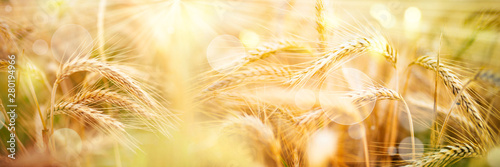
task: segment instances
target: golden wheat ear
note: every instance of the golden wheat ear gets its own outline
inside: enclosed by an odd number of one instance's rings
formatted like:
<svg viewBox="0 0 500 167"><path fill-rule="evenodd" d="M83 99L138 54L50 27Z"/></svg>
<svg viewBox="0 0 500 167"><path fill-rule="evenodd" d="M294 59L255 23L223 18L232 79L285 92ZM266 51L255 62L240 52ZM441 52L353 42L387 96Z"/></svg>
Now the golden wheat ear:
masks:
<svg viewBox="0 0 500 167"><path fill-rule="evenodd" d="M132 99L128 97L117 92L112 91L104 89L96 89L98 90L89 91L85 90L81 91L76 95L66 100L73 103L86 105L93 106L98 106L102 103L109 104L116 107L120 110L127 111L126 114L130 114L130 119L136 119L139 126L142 127L146 126L148 128L152 131L158 130L163 134L165 129L161 128L167 128L167 125L171 126L167 119L161 118L165 115L162 115L152 109L138 103Z"/></svg>
<svg viewBox="0 0 500 167"><path fill-rule="evenodd" d="M62 70L58 73L57 80L54 82L57 84L71 75L77 72L82 72L82 71L99 73L100 74L131 94L137 98L142 102L149 106L156 106L153 99L148 94L140 85L138 82L123 72L118 68L107 63L103 62L93 59L79 59L70 62L63 65Z"/></svg>
<svg viewBox="0 0 500 167"><path fill-rule="evenodd" d="M387 61L391 63L395 67L397 60L398 54L396 50L388 43L386 39L382 37L377 36L370 38L358 38L347 42L342 44L337 47L326 53L318 59L314 61L312 65L297 73L287 82L291 84L300 86L312 77L320 74L332 68L336 68L339 62L350 55L353 55L364 51L369 50L373 51L385 57Z"/></svg>
<svg viewBox="0 0 500 167"><path fill-rule="evenodd" d="M94 72L99 74L119 87L129 95L130 95L134 102L126 101L122 98L119 98L118 94L113 94L109 92L93 92L87 95L81 94L77 98L83 102L88 102L85 100L97 100L90 98L99 96L103 97L106 96L108 102L116 103L120 103L120 105L126 105L130 109L138 112L154 114L156 118L151 120L159 131L164 135L169 136L169 129L171 129L175 126L176 116L174 115L143 88L143 84L137 81L125 73L126 69L123 69L118 66L114 66L108 63L102 62L95 59L80 59L69 62L63 65L57 76L56 80L53 87L51 99L51 106L54 106L55 97L58 85L62 81L66 78L75 73L84 71L87 72ZM52 124L53 120L52 115L48 114ZM140 109L134 103L136 103L145 109ZM148 112L143 112L144 110L148 110ZM115 96L112 99L111 96Z"/></svg>
<svg viewBox="0 0 500 167"><path fill-rule="evenodd" d="M437 151L424 154L424 156L419 159L415 161L410 165L407 165L408 167L413 166L417 167L424 166L446 166L465 158L469 158L478 157L482 155L485 151L484 149L477 145L469 143L457 143L459 144L449 145L444 147Z"/></svg>
<svg viewBox="0 0 500 167"><path fill-rule="evenodd" d="M136 141L129 137L125 130L125 126L123 123L112 117L103 113L103 111L97 110L88 106L87 105L63 101L54 106L54 115L66 115L76 120L81 120L95 129L103 134L108 135L114 138L125 146L133 150L137 147Z"/></svg>
<svg viewBox="0 0 500 167"><path fill-rule="evenodd" d="M259 81L270 81L283 80L287 79L292 75L291 71L286 68L282 67L268 66L254 66L245 70L239 71L224 77L222 80L217 81L209 86L205 91L206 92L224 90L230 87L240 86L244 83L249 83Z"/></svg>
<svg viewBox="0 0 500 167"><path fill-rule="evenodd" d="M451 114L453 110L453 106L456 105L460 107L466 113L458 113L461 115L468 118L472 119L475 126L473 131L470 133L476 133L480 136L479 141L485 146L494 144L493 137L494 137L491 132L491 128L489 127L487 122L483 118L480 112L481 105L477 103L476 98L475 100L471 94L472 90L466 87L473 79L468 80L464 85L457 75L454 71L453 71L447 66L440 63L438 67L437 61L434 57L426 56L422 56L409 65L415 64L421 66L425 68L433 71L437 71L439 76L442 80L445 86L450 89L455 97L444 121L438 136L435 143L439 145L445 129L446 128L446 124Z"/></svg>
<svg viewBox="0 0 500 167"><path fill-rule="evenodd" d="M452 90L452 94L459 97L457 104L460 104L460 106L464 107L467 113L474 118L477 124L481 128L485 128L484 121L477 108L477 104L471 95L467 91L463 91L462 94L458 94L464 87L464 85L457 75L449 68L441 63L438 69L437 61L434 57L428 56L423 56L411 63L417 65L418 65L427 69L434 71L438 70L439 77L441 78L445 86Z"/></svg>
<svg viewBox="0 0 500 167"><path fill-rule="evenodd" d="M294 51L294 52L301 51L307 51L306 47L303 46L293 41L287 40L281 40L276 42L271 42L265 43L257 47L256 49L248 51L248 53L243 57L239 60L225 67L221 67L223 68L218 71L224 71L229 74L238 70L254 62L265 59L279 52Z"/></svg>
<svg viewBox="0 0 500 167"><path fill-rule="evenodd" d="M155 113L148 110L129 98L116 92L104 89L97 89L99 90L87 91L82 91L68 101L79 104L90 105L102 102L108 103L126 109L135 115L146 117L152 117Z"/></svg>

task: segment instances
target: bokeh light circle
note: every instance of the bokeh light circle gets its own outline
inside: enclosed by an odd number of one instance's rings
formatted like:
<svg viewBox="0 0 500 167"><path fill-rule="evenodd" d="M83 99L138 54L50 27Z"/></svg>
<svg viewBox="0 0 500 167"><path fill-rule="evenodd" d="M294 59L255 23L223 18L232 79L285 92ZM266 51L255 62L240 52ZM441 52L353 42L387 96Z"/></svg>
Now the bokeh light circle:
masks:
<svg viewBox="0 0 500 167"><path fill-rule="evenodd" d="M497 157L500 157L500 147L497 147L493 149L488 153L487 160L487 162L492 166L494 166L500 164L500 158Z"/></svg>
<svg viewBox="0 0 500 167"><path fill-rule="evenodd" d="M6 5L4 9L6 10L4 11L8 13L12 12L12 6L8 5Z"/></svg>
<svg viewBox="0 0 500 167"><path fill-rule="evenodd" d="M331 130L327 128L319 130L313 134L311 138L309 139L307 147L307 156L309 161L309 165L312 166L322 166L323 163L328 160L328 158L336 154L337 148L338 135Z"/></svg>
<svg viewBox="0 0 500 167"><path fill-rule="evenodd" d="M410 161L412 160L412 146L411 137L406 137L399 143L398 150L399 155L403 160ZM417 159L421 157L423 155L424 149L423 143L417 138L413 138L415 139L415 158Z"/></svg>
<svg viewBox="0 0 500 167"><path fill-rule="evenodd" d="M80 57L80 58L89 57L93 46L93 41L92 37L88 31L83 27L79 25L73 24L67 24L59 27L53 35L51 41L51 48L54 58L58 61L62 63L66 62L75 58Z"/></svg>
<svg viewBox="0 0 500 167"><path fill-rule="evenodd" d="M47 53L48 49L48 45L46 41L41 39L39 39L35 41L32 46L33 52L38 55L43 55Z"/></svg>
<svg viewBox="0 0 500 167"><path fill-rule="evenodd" d="M258 34L253 31L249 30L242 30L239 35L239 38L244 45L245 46L248 48L253 48L257 47L260 42L260 38Z"/></svg>
<svg viewBox="0 0 500 167"><path fill-rule="evenodd" d="M67 161L78 156L80 153L82 149L82 141L79 134L75 131L71 129L67 128L62 128L57 130L51 135L50 140L51 143L54 143L55 154L55 158L56 158L61 161Z"/></svg>
<svg viewBox="0 0 500 167"><path fill-rule="evenodd" d="M230 67L234 66L237 61L246 55L245 48L238 38L231 35L221 35L214 38L210 43L207 48L207 59L211 67L215 70L222 73L230 71Z"/></svg>
<svg viewBox="0 0 500 167"><path fill-rule="evenodd" d="M326 113L329 119L337 123L344 125L352 125L360 122L367 118L374 109L376 100L368 101L364 101L359 103L355 102L355 98L349 95L350 93L367 90L373 86L373 83L367 75L357 69L351 68L342 68L337 70L328 72L320 91L319 95L319 99L321 107Z"/></svg>
<svg viewBox="0 0 500 167"><path fill-rule="evenodd" d="M40 26L42 26L48 23L50 18L49 17L46 13L40 12L36 12L33 16L33 18L32 18L35 25Z"/></svg>
<svg viewBox="0 0 500 167"><path fill-rule="evenodd" d="M309 89L301 89L295 94L295 98L294 98L296 106L299 108L303 110L308 110L312 108L315 104L316 100L316 96L315 92Z"/></svg>
<svg viewBox="0 0 500 167"><path fill-rule="evenodd" d="M366 133L365 134L365 129L362 125L358 124L354 124L354 125L349 126L348 131L349 136L354 139L360 139L364 137Z"/></svg>

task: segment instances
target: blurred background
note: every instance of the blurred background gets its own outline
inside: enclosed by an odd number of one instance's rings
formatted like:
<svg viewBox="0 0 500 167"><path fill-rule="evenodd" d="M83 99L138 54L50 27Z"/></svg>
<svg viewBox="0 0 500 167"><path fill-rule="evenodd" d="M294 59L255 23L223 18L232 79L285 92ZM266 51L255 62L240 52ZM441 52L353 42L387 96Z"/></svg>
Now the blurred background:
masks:
<svg viewBox="0 0 500 167"><path fill-rule="evenodd" d="M207 71L215 70L251 50L266 42L288 39L307 44L311 50L317 47L318 39L316 28L316 1L306 0L88 0L0 0L0 24L14 33L15 43L3 38L1 42L0 59L6 59L8 54L23 55L42 75L30 75L42 111L46 110L49 104L50 88L61 63L75 54L93 56L105 54L103 60L131 66L145 73L138 78L148 82L169 108L181 119L169 137L134 129L128 133L141 143L134 151L104 137L87 138L76 131L77 127L61 125L54 135L60 135L68 144L64 149L68 152L60 161L79 166L268 166L256 160L260 154L237 140L220 138L219 129L213 125L214 120L204 113L195 95L208 84L204 78ZM325 24L328 35L327 48L336 46L356 36L378 32L386 36L400 53L398 66L405 67L411 60L431 52L440 54L444 58L481 66L499 68L500 1L490 0L324 0ZM18 90L19 112L17 132L27 151L21 155L36 151L40 138L40 120L29 90L29 86L21 81ZM487 157L458 162L458 166L495 166L499 161ZM63 95L84 79L77 76L67 81L67 86L61 88ZM0 73L2 90L0 96L6 105L6 73ZM384 78L383 68L377 68L372 72L381 77L376 79L392 83ZM9 132L3 127L0 132L2 141L8 137ZM370 57L369 60L385 63L383 59ZM26 161L35 161L41 156L32 156ZM0 154L5 155L7 150L1 149ZM490 156L500 156L498 151Z"/></svg>

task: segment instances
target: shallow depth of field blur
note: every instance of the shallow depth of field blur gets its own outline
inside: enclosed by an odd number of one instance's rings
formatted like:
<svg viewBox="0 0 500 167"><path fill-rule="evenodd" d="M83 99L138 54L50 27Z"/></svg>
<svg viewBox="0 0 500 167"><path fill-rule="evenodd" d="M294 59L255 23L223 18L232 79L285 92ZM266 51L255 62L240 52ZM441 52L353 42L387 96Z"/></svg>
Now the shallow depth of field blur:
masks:
<svg viewBox="0 0 500 167"><path fill-rule="evenodd" d="M0 0L0 78L1 120L4 124L0 129L0 166L283 166L446 166L500 166L500 44L500 1L447 0L226 0ZM9 131L9 103L8 78L15 66L16 103L15 131ZM8 141L12 132L16 134L15 159L9 158ZM9 55L16 55L14 66L10 61Z"/></svg>

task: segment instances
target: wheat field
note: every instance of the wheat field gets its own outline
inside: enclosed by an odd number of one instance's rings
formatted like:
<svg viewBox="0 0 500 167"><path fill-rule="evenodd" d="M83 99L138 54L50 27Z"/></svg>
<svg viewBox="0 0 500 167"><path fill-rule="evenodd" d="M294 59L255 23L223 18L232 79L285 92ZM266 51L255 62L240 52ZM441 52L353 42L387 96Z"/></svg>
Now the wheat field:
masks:
<svg viewBox="0 0 500 167"><path fill-rule="evenodd" d="M235 166L241 167L417 166L500 166L500 44L500 0L463 0L459 1L365 0L2 0L0 4L0 130L0 166L133 166L213 167Z"/></svg>

